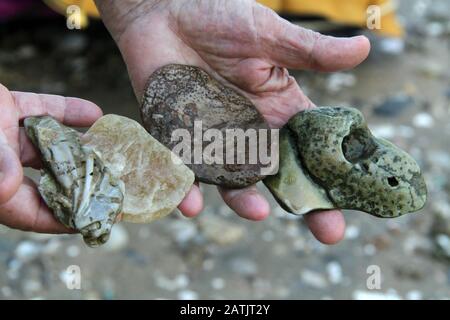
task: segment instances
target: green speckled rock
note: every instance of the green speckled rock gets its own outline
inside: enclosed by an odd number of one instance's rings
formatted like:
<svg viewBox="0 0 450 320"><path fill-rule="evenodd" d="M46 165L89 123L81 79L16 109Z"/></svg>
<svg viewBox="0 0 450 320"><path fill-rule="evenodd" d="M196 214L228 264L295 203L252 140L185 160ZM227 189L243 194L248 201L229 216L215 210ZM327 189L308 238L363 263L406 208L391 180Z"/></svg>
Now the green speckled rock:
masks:
<svg viewBox="0 0 450 320"><path fill-rule="evenodd" d="M337 208L359 210L380 217L396 217L406 213L420 210L425 204L427 196L427 189L419 167L411 156L386 140L374 137L369 130L362 114L354 108L334 107L321 107L297 113L283 129L280 140L280 167L277 175L266 178L264 182L284 208L293 213L301 214L320 209ZM290 189L287 185L287 181L303 176L307 178ZM300 196L306 193L326 196L322 198Z"/></svg>

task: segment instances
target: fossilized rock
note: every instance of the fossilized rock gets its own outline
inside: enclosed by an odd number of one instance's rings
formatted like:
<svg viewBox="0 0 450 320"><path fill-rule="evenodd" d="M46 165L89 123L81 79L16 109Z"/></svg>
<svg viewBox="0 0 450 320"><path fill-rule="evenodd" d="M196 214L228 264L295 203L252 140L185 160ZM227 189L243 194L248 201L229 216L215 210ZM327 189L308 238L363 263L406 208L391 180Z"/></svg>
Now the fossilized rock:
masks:
<svg viewBox="0 0 450 320"><path fill-rule="evenodd" d="M25 119L24 123L28 137L40 151L44 167L41 178L39 188L40 193L48 206L53 212L56 218L67 227L75 229L82 234L85 242L90 246L97 246L107 242L111 229L122 208L124 186L122 182L112 174L110 170L92 149L81 145L78 132L62 125L53 118L45 116L46 117L33 117Z"/></svg>
<svg viewBox="0 0 450 320"><path fill-rule="evenodd" d="M141 108L141 114L145 128L159 141L172 150L180 143L180 139L172 139L172 133L177 129L186 129L192 139L186 143L192 152L188 155L182 154L183 160L194 172L197 178L203 182L229 187L245 187L262 179L261 169L262 165L258 159L254 165L249 159L249 142L243 150L237 150L234 163L227 162L225 146L223 150L223 156L218 157L222 163L200 159L202 163L198 164L194 156L194 140L205 150L215 138L202 138L207 129L218 129L215 131L223 137L223 145L236 146L236 141L225 132L229 129L255 129L259 142L259 129L269 129L267 124L251 102L235 90L224 86L198 67L179 65L167 65L154 72L149 79ZM237 163L237 153L245 154L245 164ZM200 134L195 134L196 121L201 121Z"/></svg>
<svg viewBox="0 0 450 320"><path fill-rule="evenodd" d="M85 146L94 150L110 170L123 181L125 187L123 209L123 220L142 223L163 217L173 211L182 200L190 189L194 181L194 174L178 157L147 133L145 129L136 121L116 115L105 115L96 122L81 139Z"/></svg>
<svg viewBox="0 0 450 320"><path fill-rule="evenodd" d="M264 182L284 208L293 213L302 214L319 209L338 208L360 210L379 217L395 217L421 209L426 203L427 189L419 167L412 157L388 141L372 136L361 113L353 108L333 107L322 107L301 112L294 116L282 130L280 145L280 166L278 175L266 178Z"/></svg>

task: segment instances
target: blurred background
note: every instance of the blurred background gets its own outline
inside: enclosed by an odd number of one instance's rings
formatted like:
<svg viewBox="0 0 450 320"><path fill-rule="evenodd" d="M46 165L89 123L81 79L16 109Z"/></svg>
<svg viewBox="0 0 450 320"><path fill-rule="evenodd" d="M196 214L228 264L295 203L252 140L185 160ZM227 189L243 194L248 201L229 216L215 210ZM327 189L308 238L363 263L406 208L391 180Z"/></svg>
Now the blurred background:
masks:
<svg viewBox="0 0 450 320"><path fill-rule="evenodd" d="M305 92L319 105L340 105L357 107L364 113L374 134L389 139L412 154L422 167L429 189L429 202L421 212L390 220L379 219L360 212L346 212L347 229L345 239L335 247L322 245L312 237L301 218L284 212L270 196L273 214L265 221L256 223L241 219L224 206L213 187L203 185L206 196L205 208L198 218L187 220L177 212L164 219L148 225L117 224L107 245L96 249L88 249L77 235L41 235L16 231L0 225L0 299L148 299L161 298L184 299L418 299L450 299L450 0L409 0L395 1L377 0L313 1L303 0L281 1L260 1L294 22L327 33L339 35L366 34L371 40L373 49L370 57L361 66L348 72L329 74L302 72L294 73ZM0 0L0 82L12 90L29 91L80 97L97 103L104 111L139 119L137 103L132 91L123 61L114 43L100 21L96 19L96 10L90 1L30 0ZM82 30L68 30L64 14L69 4L79 4ZM366 30L367 7L372 4L379 5L382 13L380 30ZM379 266L381 273L381 288L369 291L367 268L372 265ZM74 279L70 266L80 267L81 290L69 290L66 284ZM39 173L28 171L29 176L37 177Z"/></svg>

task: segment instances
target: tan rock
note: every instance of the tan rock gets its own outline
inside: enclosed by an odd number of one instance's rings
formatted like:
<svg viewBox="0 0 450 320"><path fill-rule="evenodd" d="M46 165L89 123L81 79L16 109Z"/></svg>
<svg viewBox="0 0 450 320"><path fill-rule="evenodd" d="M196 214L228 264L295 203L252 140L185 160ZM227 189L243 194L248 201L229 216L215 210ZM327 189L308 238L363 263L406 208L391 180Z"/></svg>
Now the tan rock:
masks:
<svg viewBox="0 0 450 320"><path fill-rule="evenodd" d="M182 200L190 189L194 181L194 174L177 156L151 136L138 122L118 115L106 115L99 119L82 138L82 142L85 146L93 148L113 174L120 178L125 183L125 192L123 208L123 220L138 223L146 223L165 216L174 210Z"/></svg>

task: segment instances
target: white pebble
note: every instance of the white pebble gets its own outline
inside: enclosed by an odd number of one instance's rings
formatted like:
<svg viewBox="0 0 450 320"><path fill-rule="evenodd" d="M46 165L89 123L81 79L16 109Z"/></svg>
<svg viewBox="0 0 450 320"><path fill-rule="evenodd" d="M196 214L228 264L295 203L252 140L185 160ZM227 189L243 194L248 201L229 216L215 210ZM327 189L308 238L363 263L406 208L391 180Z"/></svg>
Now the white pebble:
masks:
<svg viewBox="0 0 450 320"><path fill-rule="evenodd" d="M422 300L423 298L423 297L422 293L418 290L412 290L406 293L406 299L411 300Z"/></svg>
<svg viewBox="0 0 450 320"><path fill-rule="evenodd" d="M353 292L353 299L356 300L400 300L401 298L397 293L393 292L386 292L386 293L374 291L367 291L357 290Z"/></svg>
<svg viewBox="0 0 450 320"><path fill-rule="evenodd" d="M346 229L345 234L345 238L351 240L355 239L359 237L360 231L358 227L354 225L349 225Z"/></svg>
<svg viewBox="0 0 450 320"><path fill-rule="evenodd" d="M424 113L419 113L413 117L413 123L416 127L425 128L429 128L433 126L434 124L434 120L432 116L430 114L423 112Z"/></svg>
<svg viewBox="0 0 450 320"><path fill-rule="evenodd" d="M396 135L396 131L394 127L391 125L386 124L386 125L371 126L370 129L372 132L374 136L387 139L391 139Z"/></svg>
<svg viewBox="0 0 450 320"><path fill-rule="evenodd" d="M188 286L190 281L189 282L189 278L184 274L180 274L174 279L176 284L178 288L184 288Z"/></svg>
<svg viewBox="0 0 450 320"><path fill-rule="evenodd" d="M327 287L327 282L324 276L321 274L317 272L310 270L305 270L301 272L301 278L304 283L310 286L315 288L320 289Z"/></svg>
<svg viewBox="0 0 450 320"><path fill-rule="evenodd" d="M388 54L397 55L401 54L404 51L405 47L405 43L403 39L397 38L384 38L379 43L381 51Z"/></svg>
<svg viewBox="0 0 450 320"><path fill-rule="evenodd" d="M59 251L61 249L62 245L60 240L56 238L52 238L54 239L51 239L44 245L42 249L42 253L48 255L56 255Z"/></svg>
<svg viewBox="0 0 450 320"><path fill-rule="evenodd" d="M215 278L211 280L211 285L214 290L222 290L225 286L225 282L223 278Z"/></svg>
<svg viewBox="0 0 450 320"><path fill-rule="evenodd" d="M169 226L169 230L172 236L178 244L185 244L192 240L197 236L198 232L196 225L192 222L187 220L182 220L181 218L180 220L176 220L172 222Z"/></svg>
<svg viewBox="0 0 450 320"><path fill-rule="evenodd" d="M178 299L181 300L195 300L199 298L197 293L191 290L183 290L178 293Z"/></svg>
<svg viewBox="0 0 450 320"><path fill-rule="evenodd" d="M253 261L247 258L243 258L239 257L238 258L234 258L231 262L231 267L233 271L244 276L251 276L255 275L258 271L258 269L257 264Z"/></svg>
<svg viewBox="0 0 450 320"><path fill-rule="evenodd" d="M348 73L336 72L328 76L326 85L327 89L331 92L336 93L342 90L342 89L351 87L355 85L357 80L354 74Z"/></svg>
<svg viewBox="0 0 450 320"><path fill-rule="evenodd" d="M376 247L372 244L366 244L363 248L364 254L368 256L372 256L376 254Z"/></svg>
<svg viewBox="0 0 450 320"><path fill-rule="evenodd" d="M72 246L67 247L66 252L67 256L73 258L77 257L80 253L80 249L79 247L75 245L70 245Z"/></svg>
<svg viewBox="0 0 450 320"><path fill-rule="evenodd" d="M333 262L328 263L326 268L327 268L328 275L329 281L333 284L337 284L341 283L343 278L343 274L341 265L337 262L335 261L331 261Z"/></svg>
<svg viewBox="0 0 450 320"><path fill-rule="evenodd" d="M171 279L157 272L156 274L155 272L155 281L157 286L161 288L169 291L173 291L186 288L189 284L189 278L184 274L180 274L175 277L176 278Z"/></svg>
<svg viewBox="0 0 450 320"><path fill-rule="evenodd" d="M103 250L110 251L118 251L124 249L127 245L129 241L129 238L128 233L124 226L120 224L115 224L111 231L110 237L108 241L101 247Z"/></svg>
<svg viewBox="0 0 450 320"><path fill-rule="evenodd" d="M18 260L24 263L26 263L33 260L39 256L41 247L40 245L35 243L31 241L24 241L20 243L19 244L15 250L15 255Z"/></svg>

